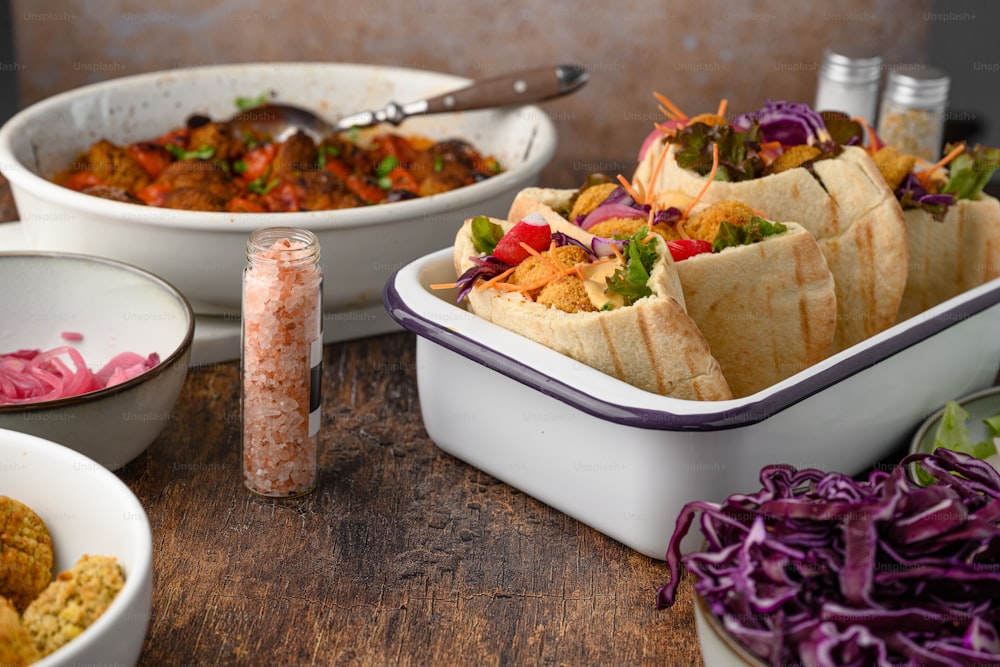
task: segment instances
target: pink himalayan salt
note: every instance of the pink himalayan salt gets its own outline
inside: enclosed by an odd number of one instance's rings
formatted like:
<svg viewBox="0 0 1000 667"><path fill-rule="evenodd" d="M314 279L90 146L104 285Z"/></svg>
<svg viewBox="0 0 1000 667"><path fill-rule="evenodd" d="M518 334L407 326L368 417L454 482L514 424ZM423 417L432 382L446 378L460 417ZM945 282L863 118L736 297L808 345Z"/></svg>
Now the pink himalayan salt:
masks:
<svg viewBox="0 0 1000 667"><path fill-rule="evenodd" d="M244 330L243 371L243 440L244 482L251 491L266 496L285 497L306 494L315 486L317 462L317 424L310 428L310 372L317 346L321 346L321 271L310 258L304 242L281 238L252 257L244 278L243 325Z"/></svg>

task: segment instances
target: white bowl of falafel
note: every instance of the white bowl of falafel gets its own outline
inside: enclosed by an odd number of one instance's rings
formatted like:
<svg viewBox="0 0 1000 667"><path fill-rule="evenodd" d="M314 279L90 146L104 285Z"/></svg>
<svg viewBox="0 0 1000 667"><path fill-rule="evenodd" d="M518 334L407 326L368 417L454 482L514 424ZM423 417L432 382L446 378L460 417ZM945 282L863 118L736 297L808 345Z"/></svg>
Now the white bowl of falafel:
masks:
<svg viewBox="0 0 1000 667"><path fill-rule="evenodd" d="M0 429L0 612L0 664L45 667L91 664L135 665L139 659L151 613L152 571L152 537L147 515L133 492L106 467L67 447L31 435Z"/></svg>

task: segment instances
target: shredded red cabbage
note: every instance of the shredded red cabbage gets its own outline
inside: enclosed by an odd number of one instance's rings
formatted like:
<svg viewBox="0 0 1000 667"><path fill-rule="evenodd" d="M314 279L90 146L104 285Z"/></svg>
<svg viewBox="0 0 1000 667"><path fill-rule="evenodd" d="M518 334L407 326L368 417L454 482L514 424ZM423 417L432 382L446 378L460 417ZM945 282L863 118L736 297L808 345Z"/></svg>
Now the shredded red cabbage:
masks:
<svg viewBox="0 0 1000 667"><path fill-rule="evenodd" d="M805 103L767 100L764 107L757 111L742 114L734 120L733 126L745 132L751 125L753 120L757 120L763 137L765 141L776 141L785 146L821 143L829 139L825 123L821 115Z"/></svg>
<svg viewBox="0 0 1000 667"><path fill-rule="evenodd" d="M943 221L948 209L955 203L955 195L948 193L931 193L926 190L914 173L910 172L894 193L904 210L921 208L930 214L935 220Z"/></svg>
<svg viewBox="0 0 1000 667"><path fill-rule="evenodd" d="M672 606L683 567L694 576L693 586L727 630L757 656L770 663L823 666L999 664L1000 584L1000 474L989 463L941 447L932 454L912 454L890 472L875 470L862 482L844 475L782 465L766 466L759 475L763 488L755 494L734 494L721 503L691 502L681 510L666 556L671 581L657 590L657 607ZM705 544L702 552L681 555L680 545L698 513ZM929 486L918 485L905 472L916 460L936 482Z"/></svg>

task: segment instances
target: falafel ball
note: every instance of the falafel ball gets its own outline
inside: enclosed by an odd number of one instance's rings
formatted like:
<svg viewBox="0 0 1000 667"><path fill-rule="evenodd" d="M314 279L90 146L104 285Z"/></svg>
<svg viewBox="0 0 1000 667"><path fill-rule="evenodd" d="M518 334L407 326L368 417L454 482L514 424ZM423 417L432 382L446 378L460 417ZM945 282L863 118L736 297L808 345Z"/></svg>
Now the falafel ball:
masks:
<svg viewBox="0 0 1000 667"><path fill-rule="evenodd" d="M0 595L0 665L7 667L23 667L38 661L41 657L31 635L22 623L20 615L11 602Z"/></svg>
<svg viewBox="0 0 1000 667"><path fill-rule="evenodd" d="M724 200L715 203L698 213L690 217L684 227L690 237L703 240L710 243L714 241L723 221L735 226L742 226L750 222L755 214L753 209L747 204L734 200Z"/></svg>
<svg viewBox="0 0 1000 667"><path fill-rule="evenodd" d="M105 612L124 585L125 579L121 566L114 557L97 555L83 555L73 567L59 574L25 610L22 617L24 625L33 636L36 646L43 656L48 655L79 635Z"/></svg>
<svg viewBox="0 0 1000 667"><path fill-rule="evenodd" d="M604 183L591 186L584 189L580 192L573 203L569 216L569 221L576 221L577 219L590 213L606 200L609 195L621 186L614 182L610 183Z"/></svg>
<svg viewBox="0 0 1000 667"><path fill-rule="evenodd" d="M887 145L877 151L873 157L874 163L892 190L899 188L906 176L912 172L916 164L916 157L901 152L891 146Z"/></svg>
<svg viewBox="0 0 1000 667"><path fill-rule="evenodd" d="M24 610L51 581L53 562L52 539L44 522L33 510L17 500L0 495L0 595L9 599L17 610Z"/></svg>

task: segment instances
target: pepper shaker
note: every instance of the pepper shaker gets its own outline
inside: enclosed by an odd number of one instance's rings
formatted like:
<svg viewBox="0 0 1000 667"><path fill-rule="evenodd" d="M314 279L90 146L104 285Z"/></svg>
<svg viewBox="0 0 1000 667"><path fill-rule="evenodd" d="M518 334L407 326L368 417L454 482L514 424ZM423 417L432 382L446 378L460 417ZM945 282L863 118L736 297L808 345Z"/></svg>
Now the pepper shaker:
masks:
<svg viewBox="0 0 1000 667"><path fill-rule="evenodd" d="M316 486L318 437L320 422L320 387L322 356L322 272L319 264L320 248L317 237L308 230L285 227L269 227L252 232L247 243L247 261L243 278L241 380L242 452L244 484L255 494L270 497L296 497L310 492Z"/></svg>
<svg viewBox="0 0 1000 667"><path fill-rule="evenodd" d="M936 68L913 66L905 71L898 69L891 71L888 77L880 114L877 133L882 141L902 152L933 162L939 158L942 147L944 122L950 83L950 78L942 71Z"/></svg>
<svg viewBox="0 0 1000 667"><path fill-rule="evenodd" d="M882 56L842 52L826 49L819 72L815 105L816 111L840 111L852 117L861 117L874 126L877 107L882 65Z"/></svg>

